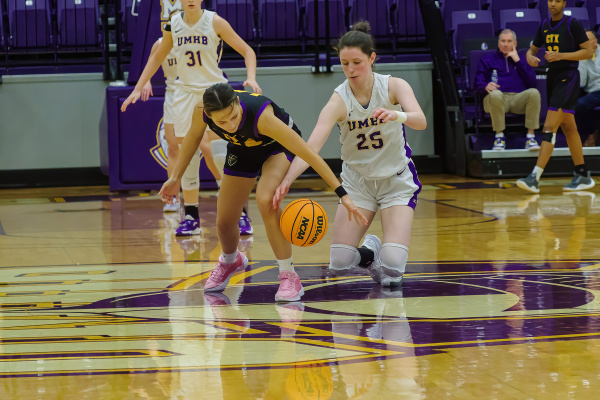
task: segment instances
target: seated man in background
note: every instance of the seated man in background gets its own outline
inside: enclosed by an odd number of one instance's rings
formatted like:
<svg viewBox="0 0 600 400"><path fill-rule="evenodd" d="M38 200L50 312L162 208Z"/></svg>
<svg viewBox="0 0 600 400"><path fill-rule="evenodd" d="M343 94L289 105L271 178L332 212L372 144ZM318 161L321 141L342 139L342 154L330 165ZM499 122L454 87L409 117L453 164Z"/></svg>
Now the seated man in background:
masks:
<svg viewBox="0 0 600 400"><path fill-rule="evenodd" d="M588 29L586 32L588 39L594 43L594 49L595 53L593 58L580 61L578 67L580 75L580 86L587 94L578 99L575 111L576 124L585 147L595 146L597 139L598 121L594 108L600 106L600 55L598 47L597 33Z"/></svg>
<svg viewBox="0 0 600 400"><path fill-rule="evenodd" d="M534 130L539 128L539 122L541 106L541 99L539 91L535 88L536 84L536 77L534 69L528 64L525 58L521 59L517 51L517 40L515 32L509 29L505 29L500 33L498 43L498 52L486 54L480 60L476 78L476 88L478 92L487 93L483 100L484 110L491 114L492 127L496 135L492 150L504 150L506 146L504 134L506 113L525 114L525 126L527 130L527 139L525 148L529 150L537 150L541 148L534 138Z"/></svg>

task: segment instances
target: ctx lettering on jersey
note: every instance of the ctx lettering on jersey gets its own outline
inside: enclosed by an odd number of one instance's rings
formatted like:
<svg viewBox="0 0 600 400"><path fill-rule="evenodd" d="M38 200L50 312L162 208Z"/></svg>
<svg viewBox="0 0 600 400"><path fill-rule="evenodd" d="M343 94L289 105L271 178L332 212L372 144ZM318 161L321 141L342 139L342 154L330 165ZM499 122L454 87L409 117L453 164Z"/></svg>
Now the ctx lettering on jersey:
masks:
<svg viewBox="0 0 600 400"><path fill-rule="evenodd" d="M368 127L386 123L382 119L374 118L367 118L363 120L352 120L347 122L349 127L349 130L352 131L355 129L359 129L368 128Z"/></svg>
<svg viewBox="0 0 600 400"><path fill-rule="evenodd" d="M206 45L208 44L208 40L207 36L203 35L197 35L193 36L177 37L177 45L179 46L187 44L199 44Z"/></svg>
<svg viewBox="0 0 600 400"><path fill-rule="evenodd" d="M304 217L302 217L302 220L298 230L297 239L302 240L303 240L308 226L308 218Z"/></svg>
<svg viewBox="0 0 600 400"><path fill-rule="evenodd" d="M546 35L546 43L559 43L559 34L548 34L550 35Z"/></svg>

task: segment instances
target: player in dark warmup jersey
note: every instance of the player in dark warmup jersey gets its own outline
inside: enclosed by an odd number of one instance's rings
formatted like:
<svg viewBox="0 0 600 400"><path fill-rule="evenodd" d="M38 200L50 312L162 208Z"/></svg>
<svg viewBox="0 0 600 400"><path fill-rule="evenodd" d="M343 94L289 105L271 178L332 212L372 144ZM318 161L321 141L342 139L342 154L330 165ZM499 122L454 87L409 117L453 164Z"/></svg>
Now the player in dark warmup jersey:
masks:
<svg viewBox="0 0 600 400"><path fill-rule="evenodd" d="M537 67L540 60L536 56L539 48L545 46L546 50L545 57L548 63L547 84L548 111L543 130L543 139L539 155L533 172L528 176L517 181L517 186L521 188L535 193L539 193L539 180L543 171L553 152L557 130L560 126L565 134L575 167L573 180L562 188L566 191L586 190L593 187L595 183L584 163L581 139L577 130L574 113L579 93L579 86L580 80L577 61L591 58L594 54L593 43L588 38L582 24L574 18L564 15L563 10L566 5L566 0L548 0L548 6L551 18L543 21L527 53L527 60L529 65Z"/></svg>
<svg viewBox="0 0 600 400"><path fill-rule="evenodd" d="M304 292L299 279L293 268L291 244L284 237L279 227L281 208L273 208L272 201L275 191L286 174L294 153L308 162L339 195L342 203L348 209L349 217L366 225L367 220L347 194L334 174L322 158L302 140L300 132L288 114L268 98L259 94L233 90L228 83L219 83L208 88L203 96L204 110L203 121L195 121L202 129L191 131L186 135L172 175L159 192L165 202L171 203L178 192L181 178L203 135L206 125L228 143L224 173L217 204L217 229L222 251L217 267L213 270L204 287L205 292L220 291L226 287L231 276L249 264L246 256L237 249L239 238L238 222L244 205L253 188L259 172L261 176L256 189L256 201L264 223L267 236L278 262L281 284L275 296L276 301L298 301Z"/></svg>

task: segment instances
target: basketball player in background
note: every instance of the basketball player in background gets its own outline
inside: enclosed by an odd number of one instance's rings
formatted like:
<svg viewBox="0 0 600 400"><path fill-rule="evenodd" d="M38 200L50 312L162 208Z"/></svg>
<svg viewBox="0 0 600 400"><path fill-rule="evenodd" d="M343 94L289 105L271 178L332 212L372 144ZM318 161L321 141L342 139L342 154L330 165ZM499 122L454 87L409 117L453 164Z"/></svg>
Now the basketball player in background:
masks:
<svg viewBox="0 0 600 400"><path fill-rule="evenodd" d="M253 188L260 172L261 176L256 189L256 202L264 223L269 242L275 254L280 271L279 278L281 282L275 297L275 301L298 301L304 293L300 280L293 267L291 243L286 240L278 225L282 210L272 206L272 199L288 168L294 154L307 160L310 166L322 176L329 186L335 189L343 205L348 211L346 217L364 225L367 221L347 194L335 175L319 155L312 151L302 139L299 130L289 115L267 97L247 92L235 92L228 83L219 83L207 89L203 96L204 120L193 120L197 128L190 131L183 142L173 174L160 190L163 201L171 203L178 191L185 168L202 139L207 124L217 135L229 142L223 179L217 202L217 230L222 250L218 263L205 284L204 292L222 291L227 285L231 276L247 266L248 260L244 254L238 251L239 231L237 223L245 203Z"/></svg>
<svg viewBox="0 0 600 400"><path fill-rule="evenodd" d="M168 176L170 176L179 152L179 146L175 136L174 125L173 104L175 87L174 83L177 77L177 60L172 50L161 64L165 79L166 88L163 109L163 123L165 138L168 146L167 153L167 168ZM153 95L150 79L144 86L142 90L141 97L141 101L147 101L149 97ZM177 198L172 204L165 204L163 207L163 212L179 212L179 202ZM163 38L161 36L153 45L151 49L150 57L156 52ZM180 12L182 10L175 10L170 14L170 18Z"/></svg>
<svg viewBox="0 0 600 400"><path fill-rule="evenodd" d="M424 130L427 124L425 116L420 107L409 84L402 79L374 73L372 69L376 54L368 22L359 22L338 41L337 50L347 80L337 88L322 112L307 144L317 152L321 149L335 124L339 124L343 167L341 175L344 188L368 220L368 226L356 225L348 222L343 210L339 205L333 225L333 234L330 255L330 268L339 272L347 271L356 266L366 267L375 281L385 286L400 285L406 266L414 212L421 187L405 136L404 125L417 130ZM276 193L272 203L277 207L292 183L308 166L304 161L296 157ZM358 248L359 242L369 227L378 209L380 209L384 245L376 235L366 235L362 246Z"/></svg>
<svg viewBox="0 0 600 400"><path fill-rule="evenodd" d="M213 12L201 8L202 0L181 0L183 12L173 16L163 31L163 38L156 51L149 59L133 91L123 104L120 110L124 112L130 104L135 103L140 97L143 88L172 50L178 62L173 107L175 117L174 130L179 144L183 143L183 138L192 131L202 128L202 132L195 132L202 137L206 125L202 121L203 110L202 97L205 90L213 84L226 81L226 77L218 66L224 41L244 57L247 69L247 78L244 85L261 94L261 90L255 79L256 69L256 57L254 52L232 28L228 22ZM176 236L186 236L197 235L201 233L198 209L200 151L196 146L195 153L190 158L182 181L185 215L184 219L176 230Z"/></svg>
<svg viewBox="0 0 600 400"><path fill-rule="evenodd" d="M592 58L595 52L594 41L589 39L581 22L570 16L565 16L563 12L566 5L566 0L548 0L548 6L551 19L544 19L527 53L527 63L533 67L537 67L540 61L536 56L540 47L546 46L545 58L548 63L547 84L548 111L543 129L543 138L536 164L531 174L524 178L517 180L517 186L528 191L535 193L539 193L539 180L553 152L558 128L561 127L566 136L567 142L574 164L574 176L571 182L563 187L563 191L574 191L590 189L596 185L584 162L581 138L578 132L575 117L575 109L579 95L580 77L577 61Z"/></svg>

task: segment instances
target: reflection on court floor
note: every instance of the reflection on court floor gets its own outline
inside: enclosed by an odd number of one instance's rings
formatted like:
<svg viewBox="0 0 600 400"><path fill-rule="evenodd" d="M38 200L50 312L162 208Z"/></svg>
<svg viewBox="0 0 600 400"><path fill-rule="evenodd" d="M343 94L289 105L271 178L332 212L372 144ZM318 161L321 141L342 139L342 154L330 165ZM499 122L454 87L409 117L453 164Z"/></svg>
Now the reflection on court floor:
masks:
<svg viewBox="0 0 600 400"><path fill-rule="evenodd" d="M310 249L295 249L296 268L306 288L301 302L273 303L278 271L256 212L255 235L240 242L240 248L250 256L250 266L234 276L223 293L204 293L202 288L220 252L214 227L215 196L207 196L201 213L203 233L196 237L176 241L172 233L180 217L162 215L156 196L99 195L95 197L38 197L0 200L0 399L295 399L596 398L600 393L598 359L600 355L600 255L597 249L599 207L595 203L594 193L564 195L551 189L545 195L527 196L506 185L470 181L461 184L430 182L425 188L416 214L411 255L404 281L401 287L383 288L361 270L337 277L327 267L329 237ZM329 192L310 192L332 214L337 202ZM382 227L377 220L371 229L380 236Z"/></svg>

